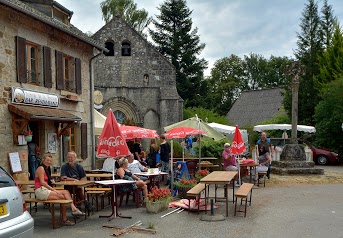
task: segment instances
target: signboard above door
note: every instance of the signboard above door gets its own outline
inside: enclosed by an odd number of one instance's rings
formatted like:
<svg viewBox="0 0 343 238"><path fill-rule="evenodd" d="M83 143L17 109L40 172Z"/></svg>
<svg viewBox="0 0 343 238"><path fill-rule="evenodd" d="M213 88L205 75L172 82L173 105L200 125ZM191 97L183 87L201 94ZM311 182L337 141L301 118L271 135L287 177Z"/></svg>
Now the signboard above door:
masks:
<svg viewBox="0 0 343 238"><path fill-rule="evenodd" d="M37 105L52 107L58 107L59 105L59 98L57 95L53 94L49 94L47 93L30 90L16 87L12 87L12 103L26 104Z"/></svg>

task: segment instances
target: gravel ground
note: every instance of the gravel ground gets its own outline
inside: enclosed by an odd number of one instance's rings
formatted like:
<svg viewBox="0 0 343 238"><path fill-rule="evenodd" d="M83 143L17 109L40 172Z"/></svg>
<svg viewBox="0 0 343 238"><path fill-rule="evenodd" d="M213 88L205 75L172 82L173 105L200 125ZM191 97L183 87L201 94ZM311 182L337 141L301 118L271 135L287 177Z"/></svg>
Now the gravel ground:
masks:
<svg viewBox="0 0 343 238"><path fill-rule="evenodd" d="M229 215L224 221L216 222L199 221L202 214L182 212L178 214L174 213L163 218L159 217L167 212L156 214L148 214L144 208L136 209L132 203L119 209L123 215L131 215L133 219L114 218L111 222L97 216L101 214L107 215L110 211L110 207L91 216L87 220L70 227L63 227L55 230L51 230L51 217L46 209L40 208L38 213L33 214L35 221L35 228L34 237L74 237L91 238L110 237L115 232L111 229L102 227L103 225L116 226L127 226L141 220L145 229L151 223L157 231L155 235L133 232L120 236L124 237L150 237L150 236L171 238L180 237L239 237L243 238L260 237L291 237L334 238L343 237L343 184L320 184L316 185L302 184L283 184L279 186L272 186L268 186L253 190L252 206L248 207L247 217L234 216L234 207L232 203L229 204ZM219 207L215 210L215 214L225 214L225 203L216 203Z"/></svg>

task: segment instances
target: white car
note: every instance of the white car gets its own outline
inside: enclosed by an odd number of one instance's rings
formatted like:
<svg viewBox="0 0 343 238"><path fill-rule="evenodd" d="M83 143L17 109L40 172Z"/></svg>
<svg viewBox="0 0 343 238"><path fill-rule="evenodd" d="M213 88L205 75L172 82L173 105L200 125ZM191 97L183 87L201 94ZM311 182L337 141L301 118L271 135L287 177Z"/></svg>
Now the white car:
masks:
<svg viewBox="0 0 343 238"><path fill-rule="evenodd" d="M12 177L0 166L0 237L3 238L15 237L16 238L29 238L33 237L34 225L34 220L26 209L26 205L21 192Z"/></svg>

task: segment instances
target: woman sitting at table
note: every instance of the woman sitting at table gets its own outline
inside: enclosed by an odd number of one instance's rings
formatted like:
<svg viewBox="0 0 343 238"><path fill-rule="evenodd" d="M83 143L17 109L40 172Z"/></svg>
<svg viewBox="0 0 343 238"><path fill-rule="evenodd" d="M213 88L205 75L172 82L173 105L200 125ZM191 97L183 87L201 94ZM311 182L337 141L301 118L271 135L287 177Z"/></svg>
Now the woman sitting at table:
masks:
<svg viewBox="0 0 343 238"><path fill-rule="evenodd" d="M144 198L145 197L147 197L148 192L147 185L149 182L149 180L145 181L143 181L138 177L136 175L132 174L130 170L128 170L128 159L126 158L121 158L119 161L119 166L120 166L117 170L117 174L119 177L119 178L127 180L136 181L136 183L135 184L131 184L123 185L121 188L123 192L126 192L130 190L137 189L137 187L143 191Z"/></svg>
<svg viewBox="0 0 343 238"><path fill-rule="evenodd" d="M259 145L258 148L259 151L258 162L259 165L256 167L256 171L254 180L257 181L258 179L258 173L261 172L267 172L268 170L268 166L271 160L270 161L270 156L268 148L264 145Z"/></svg>
<svg viewBox="0 0 343 238"><path fill-rule="evenodd" d="M72 200L70 193L66 190L55 190L51 185L55 182L51 177L51 171L50 167L52 159L52 155L49 153L45 153L41 160L41 165L37 168L34 181L35 181L35 186L34 186L36 198L40 200ZM74 223L68 220L66 214L66 209L65 205L61 205L61 212L64 225L73 225ZM86 215L78 209L77 209L73 202L71 203L72 215Z"/></svg>

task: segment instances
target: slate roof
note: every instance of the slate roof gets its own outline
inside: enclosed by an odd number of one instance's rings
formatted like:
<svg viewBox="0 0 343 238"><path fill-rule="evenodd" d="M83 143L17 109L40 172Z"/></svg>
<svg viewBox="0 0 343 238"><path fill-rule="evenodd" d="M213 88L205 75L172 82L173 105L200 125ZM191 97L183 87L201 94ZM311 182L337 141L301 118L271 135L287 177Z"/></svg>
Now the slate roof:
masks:
<svg viewBox="0 0 343 238"><path fill-rule="evenodd" d="M51 26L60 30L82 41L99 49L107 51L107 49L93 39L89 37L77 28L71 24L67 25L53 18L48 16L41 12L18 0L0 0L0 4L7 6L32 17Z"/></svg>
<svg viewBox="0 0 343 238"><path fill-rule="evenodd" d="M279 111L281 107L283 107L282 103L283 97L281 94L282 89L278 88L268 89L248 91L243 91L240 96L236 101L226 116L232 124L238 125L239 127L252 126L256 125L264 120L273 118Z"/></svg>

